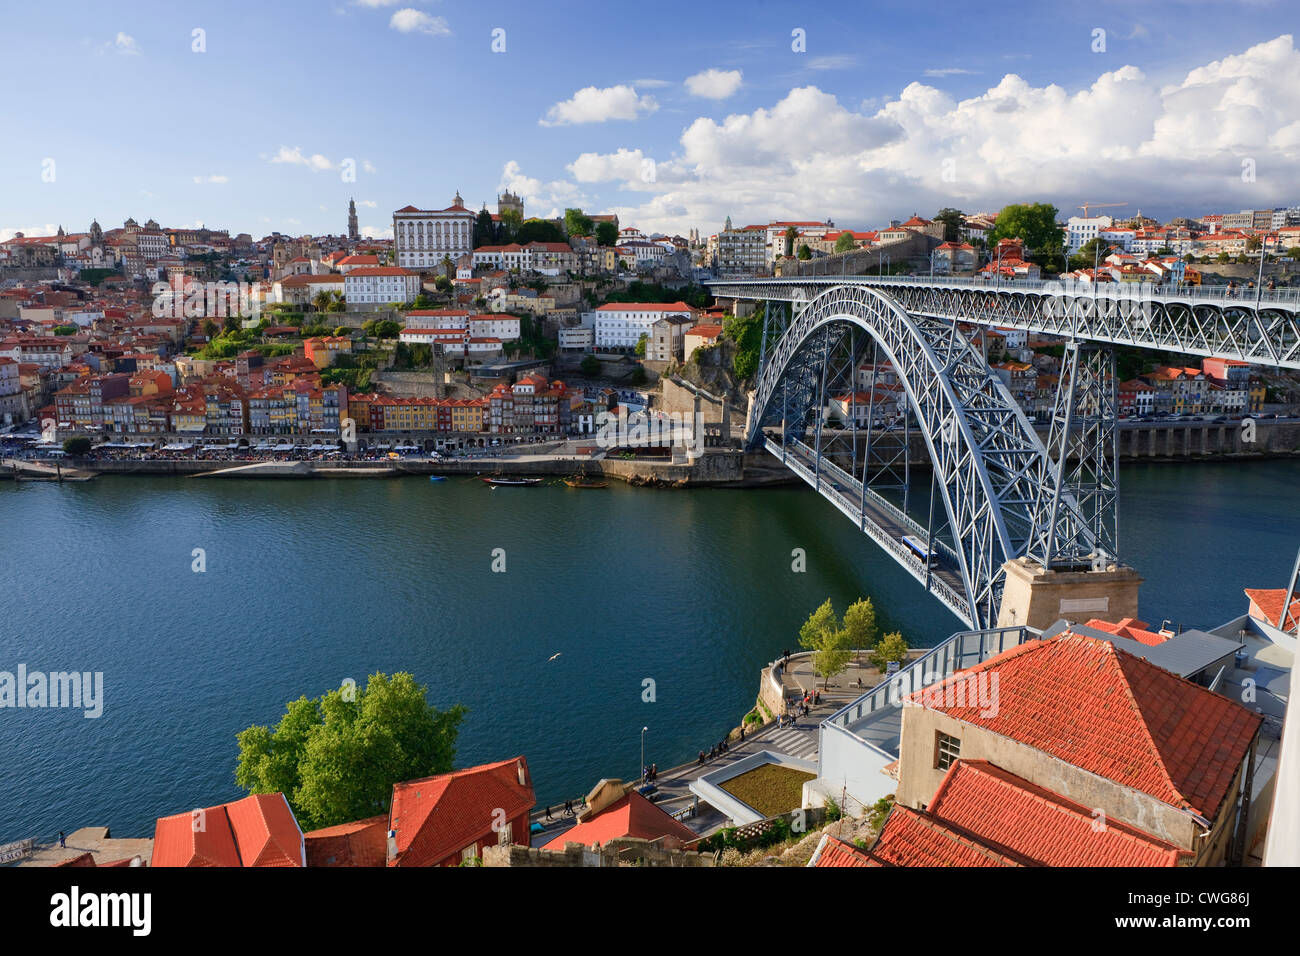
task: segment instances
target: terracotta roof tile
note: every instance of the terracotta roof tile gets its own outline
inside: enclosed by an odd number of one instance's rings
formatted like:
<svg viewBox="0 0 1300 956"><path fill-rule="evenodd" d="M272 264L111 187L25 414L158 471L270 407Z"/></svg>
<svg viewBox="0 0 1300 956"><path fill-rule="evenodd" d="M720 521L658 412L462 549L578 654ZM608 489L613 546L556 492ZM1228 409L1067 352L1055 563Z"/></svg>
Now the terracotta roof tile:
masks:
<svg viewBox="0 0 1300 956"><path fill-rule="evenodd" d="M911 695L911 701L1041 750L1073 765L1211 819L1215 816L1263 718L1238 704L1115 647L1111 642L1067 631L1049 640L1029 641ZM997 675L998 707L992 715L977 701L971 706L946 706L945 697L960 704L966 695L944 694L947 686L981 672Z"/></svg>

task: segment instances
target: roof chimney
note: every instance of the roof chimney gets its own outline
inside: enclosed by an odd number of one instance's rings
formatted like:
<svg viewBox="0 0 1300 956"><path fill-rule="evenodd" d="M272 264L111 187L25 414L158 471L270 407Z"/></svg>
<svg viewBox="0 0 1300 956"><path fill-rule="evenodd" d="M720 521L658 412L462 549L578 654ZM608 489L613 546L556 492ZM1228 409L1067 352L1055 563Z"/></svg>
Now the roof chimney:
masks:
<svg viewBox="0 0 1300 956"><path fill-rule="evenodd" d="M390 862L394 860L397 854L397 844L396 840L397 832L395 829L390 829L387 834L387 860Z"/></svg>

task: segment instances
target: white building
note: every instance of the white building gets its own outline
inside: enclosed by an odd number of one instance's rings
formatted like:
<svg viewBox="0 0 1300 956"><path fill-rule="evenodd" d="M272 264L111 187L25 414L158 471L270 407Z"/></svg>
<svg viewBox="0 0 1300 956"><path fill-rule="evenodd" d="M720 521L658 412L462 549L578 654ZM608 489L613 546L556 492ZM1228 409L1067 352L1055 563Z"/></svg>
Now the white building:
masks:
<svg viewBox="0 0 1300 956"><path fill-rule="evenodd" d="M465 207L458 191L450 206L441 210L422 210L409 205L393 213L394 242L397 266L405 268L436 268L447 256L453 260L472 251L475 214Z"/></svg>
<svg viewBox="0 0 1300 956"><path fill-rule="evenodd" d="M520 318L506 314L477 314L468 317L468 331L471 338L493 338L503 341L514 341L520 339L521 329Z"/></svg>
<svg viewBox="0 0 1300 956"><path fill-rule="evenodd" d="M352 270L344 278L344 298L349 309L370 307L375 308L392 303L400 303L414 300L420 292L421 280L418 273L403 268L389 267L363 267Z"/></svg>
<svg viewBox="0 0 1300 956"><path fill-rule="evenodd" d="M1076 253L1091 240L1098 237L1099 232L1104 229L1110 229L1114 224L1114 220L1108 216L1097 216L1088 218L1080 217L1070 217L1067 221L1066 244L1066 253L1071 254Z"/></svg>
<svg viewBox="0 0 1300 956"><path fill-rule="evenodd" d="M595 347L599 350L618 350L633 349L642 336L649 336L654 323L660 319L672 316L695 317L692 308L681 301L673 303L609 303L583 315L583 325L593 328Z"/></svg>

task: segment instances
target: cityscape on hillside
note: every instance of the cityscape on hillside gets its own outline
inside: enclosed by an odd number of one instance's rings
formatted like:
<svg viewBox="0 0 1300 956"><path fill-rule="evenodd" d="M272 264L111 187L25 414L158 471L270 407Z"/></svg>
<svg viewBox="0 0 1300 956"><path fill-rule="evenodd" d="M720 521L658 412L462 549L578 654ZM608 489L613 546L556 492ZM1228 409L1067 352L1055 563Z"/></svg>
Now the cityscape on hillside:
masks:
<svg viewBox="0 0 1300 956"><path fill-rule="evenodd" d="M1205 869L1203 881L1125 883L1126 903L1101 903L1103 924L1251 927L1244 896L1171 914L1165 890L1238 888L1214 875L1300 865L1300 720L1290 708L1300 616L1300 55L1289 32L1207 11L1193 47L1171 50L1168 2L1103 29L1028 13L1025 41L997 38L973 11L946 8L944 31L910 11L886 29L907 68L818 45L837 23L847 43L874 43L860 13L827 9L821 34L764 8L747 27L698 13L717 41L656 58L657 43L592 23L567 38L522 6L489 23L487 12L359 0L302 29L321 63L345 49L393 62L393 85L332 93L256 40L233 52L214 8L182 32L156 7L129 33L96 11L82 45L115 83L168 74L188 102L222 94L238 114L267 91L240 74L257 64L285 104L346 116L353 141L291 116L230 131L231 159L185 146L165 161L106 131L112 174L86 167L74 141L24 103L9 127L33 152L0 226L0 558L1 869L279 867L697 868L998 867ZM20 71L58 43L37 11L0 14L34 49L8 51ZM618 68L537 60L536 40L552 54L618 53ZM438 137L416 127L425 89L436 89ZM51 902L51 926L78 926L76 896Z"/></svg>

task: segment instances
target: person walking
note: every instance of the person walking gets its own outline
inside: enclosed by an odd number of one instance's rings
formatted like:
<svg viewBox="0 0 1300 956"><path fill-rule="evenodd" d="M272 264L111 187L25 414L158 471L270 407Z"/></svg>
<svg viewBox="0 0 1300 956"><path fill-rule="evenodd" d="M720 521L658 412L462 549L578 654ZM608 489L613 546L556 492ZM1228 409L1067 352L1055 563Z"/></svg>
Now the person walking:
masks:
<svg viewBox="0 0 1300 956"><path fill-rule="evenodd" d="M549 822L553 820L551 809L548 804L545 811L545 820Z"/></svg>
<svg viewBox="0 0 1300 956"><path fill-rule="evenodd" d="M58 838L60 848L66 848L65 835L63 831L60 831Z"/></svg>

